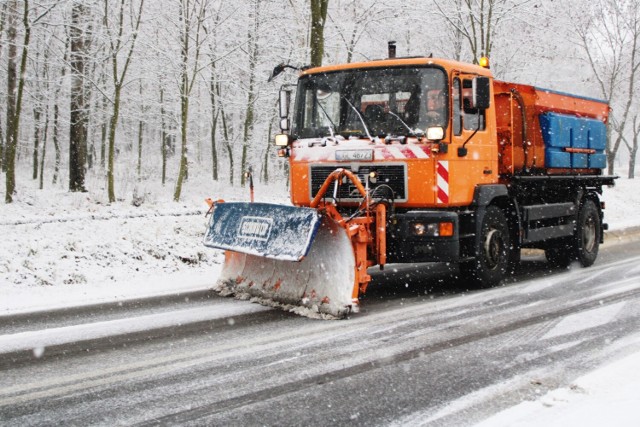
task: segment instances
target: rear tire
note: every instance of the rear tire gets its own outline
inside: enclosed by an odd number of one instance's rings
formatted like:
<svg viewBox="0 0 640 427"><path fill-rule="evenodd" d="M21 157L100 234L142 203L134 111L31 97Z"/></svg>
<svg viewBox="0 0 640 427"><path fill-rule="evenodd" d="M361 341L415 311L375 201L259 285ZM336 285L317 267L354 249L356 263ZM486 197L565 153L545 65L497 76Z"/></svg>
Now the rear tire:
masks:
<svg viewBox="0 0 640 427"><path fill-rule="evenodd" d="M480 238L476 238L475 259L471 261L461 263L460 268L461 272L464 277L472 278L480 287L489 287L497 285L510 271L510 267L514 260L514 257L512 253L511 238L506 218L502 210L494 206L487 206L482 223Z"/></svg>
<svg viewBox="0 0 640 427"><path fill-rule="evenodd" d="M594 263L597 257L599 249L601 230L601 223L600 214L593 200L587 199L580 208L576 223L576 228L573 236L551 244L545 249L545 255L547 259L553 266L567 268L572 261L578 261L584 267L589 267Z"/></svg>
<svg viewBox="0 0 640 427"><path fill-rule="evenodd" d="M585 201L580 210L576 228L576 247L577 259L583 267L591 266L595 261L597 257L599 249L601 230L601 223L600 214L593 200L590 199Z"/></svg>

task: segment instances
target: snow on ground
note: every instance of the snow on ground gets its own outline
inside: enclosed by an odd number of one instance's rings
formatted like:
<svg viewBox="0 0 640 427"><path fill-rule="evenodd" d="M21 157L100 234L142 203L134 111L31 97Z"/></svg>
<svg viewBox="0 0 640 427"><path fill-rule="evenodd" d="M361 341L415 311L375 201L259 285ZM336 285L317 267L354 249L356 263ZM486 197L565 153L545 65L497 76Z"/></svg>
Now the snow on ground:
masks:
<svg viewBox="0 0 640 427"><path fill-rule="evenodd" d="M84 193L70 193L63 189L41 191L28 187L19 187L20 192L13 204L0 203L0 233L2 240L0 247L0 315L21 312L118 300L212 288L224 259L222 252L204 247L202 241L207 224L205 197L232 200L247 200L248 189L228 188L222 183L216 186L193 179L185 188L185 195L180 203L172 202L170 184L163 197L143 193L112 204L106 202L106 194ZM264 195L262 200L273 202L286 200L285 190L257 188L255 194ZM35 186L34 182L26 181L23 186Z"/></svg>
<svg viewBox="0 0 640 427"><path fill-rule="evenodd" d="M202 244L206 223L204 197L246 200L247 189L230 188L222 183L212 186L209 181L195 177L187 185L181 203L171 201L171 191L165 190L163 196L137 189L129 197L112 204L107 203L105 194L85 193L69 193L62 188L44 191L36 190L33 182L20 181L20 193L12 205L0 204L0 231L2 238L0 249L0 317L16 313L190 291L211 288L219 274L223 257L221 252L206 248ZM577 380L570 388L555 390L533 402L525 402L497 415L482 423L482 427L493 426L637 425L640 413L636 405L640 398L640 352L628 356ZM636 181L621 178L614 188L605 189L606 219L610 227L609 239L623 239L627 229L640 226L640 216L629 214L640 209L640 193ZM281 184L267 188L256 188L258 201L286 202L286 191ZM247 305L238 304L239 313ZM203 314L199 312L191 314L197 317Z"/></svg>
<svg viewBox="0 0 640 427"><path fill-rule="evenodd" d="M640 397L640 351L610 363L576 380L567 388L562 388L550 391L536 401L527 401L499 413L476 425L476 427L563 427L570 426L593 427L609 426L624 427L634 427L638 425L640 417L640 409L638 405ZM636 343L640 343L640 335L635 338Z"/></svg>

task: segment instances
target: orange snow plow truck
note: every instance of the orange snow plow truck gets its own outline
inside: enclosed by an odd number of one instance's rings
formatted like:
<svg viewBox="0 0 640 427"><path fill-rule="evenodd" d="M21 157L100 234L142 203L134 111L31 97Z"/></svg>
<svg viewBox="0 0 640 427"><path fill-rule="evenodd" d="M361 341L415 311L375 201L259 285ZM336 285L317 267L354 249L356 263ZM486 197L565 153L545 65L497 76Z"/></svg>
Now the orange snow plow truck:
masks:
<svg viewBox="0 0 640 427"><path fill-rule="evenodd" d="M289 160L291 205L256 203L212 203L211 221L204 240L207 246L226 250L225 263L217 285L219 291L291 308L300 307L339 318L356 311L371 279L366 269L391 263L450 262L459 264L461 277L472 285L491 286L500 282L520 261L520 248L543 248L549 263L568 266L574 260L587 267L595 262L605 226L600 196L604 185L613 185L615 177L603 175L609 106L603 101L494 79L488 67L426 57L397 58L391 42L389 59L304 69L300 72L292 112L290 108L291 90L284 85L280 93L281 133L274 137L280 156Z"/></svg>

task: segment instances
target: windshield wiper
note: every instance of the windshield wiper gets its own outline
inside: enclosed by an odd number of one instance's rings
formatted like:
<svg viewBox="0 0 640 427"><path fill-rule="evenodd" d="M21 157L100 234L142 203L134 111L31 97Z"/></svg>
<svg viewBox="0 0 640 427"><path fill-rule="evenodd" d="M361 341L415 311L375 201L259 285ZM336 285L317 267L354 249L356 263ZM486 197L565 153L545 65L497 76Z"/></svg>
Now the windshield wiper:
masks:
<svg viewBox="0 0 640 427"><path fill-rule="evenodd" d="M374 140L370 133L368 128L364 119L358 110L346 97L342 96L342 97L354 111L357 115L361 122L368 138L372 141Z"/></svg>
<svg viewBox="0 0 640 427"><path fill-rule="evenodd" d="M316 101L317 105L318 105L329 122L331 126L328 126L330 133L331 137L335 139L335 134L334 129L335 125L326 111L322 105L319 101Z"/></svg>
<svg viewBox="0 0 640 427"><path fill-rule="evenodd" d="M401 117L391 111L388 111L388 113L400 121L403 126L409 131L409 135L412 136L417 137L419 136L417 132L409 126L406 123Z"/></svg>

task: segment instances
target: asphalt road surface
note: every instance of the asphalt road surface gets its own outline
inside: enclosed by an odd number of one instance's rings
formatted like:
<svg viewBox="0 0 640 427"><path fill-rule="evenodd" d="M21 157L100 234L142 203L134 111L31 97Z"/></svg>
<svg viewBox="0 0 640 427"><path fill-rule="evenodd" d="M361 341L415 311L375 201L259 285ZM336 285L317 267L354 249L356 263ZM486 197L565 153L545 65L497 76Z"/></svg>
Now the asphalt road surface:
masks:
<svg viewBox="0 0 640 427"><path fill-rule="evenodd" d="M232 306L255 306L248 302L225 299L206 293L151 300L129 305L101 307L10 319L0 325L0 334L4 336L80 324L117 320L134 325L147 315L163 318L169 322L142 332L126 333L0 355L0 425L384 425L471 425L502 409L556 388L570 385L572 380L602 363L636 350L640 328L640 241L603 246L597 263L589 269L551 270L540 254L525 255L522 269L498 288L469 290L453 268L445 265L393 268L375 274L359 314L342 321L314 320L267 308L251 312L185 321L184 312Z"/></svg>

